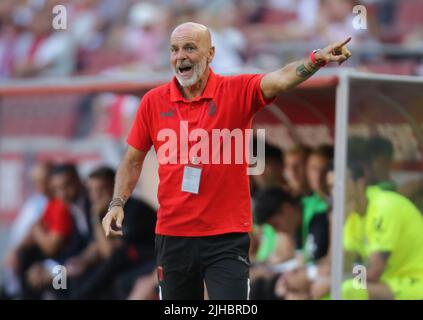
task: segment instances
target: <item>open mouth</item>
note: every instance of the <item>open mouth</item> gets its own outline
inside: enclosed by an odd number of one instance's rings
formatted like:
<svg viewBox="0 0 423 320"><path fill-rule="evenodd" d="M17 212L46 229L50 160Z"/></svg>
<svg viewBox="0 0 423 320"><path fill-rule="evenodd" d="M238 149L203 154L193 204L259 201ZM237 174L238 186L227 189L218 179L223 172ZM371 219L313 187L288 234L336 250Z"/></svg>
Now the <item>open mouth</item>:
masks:
<svg viewBox="0 0 423 320"><path fill-rule="evenodd" d="M183 75L188 73L192 70L192 66L188 66L184 67L179 67L178 69L179 73Z"/></svg>

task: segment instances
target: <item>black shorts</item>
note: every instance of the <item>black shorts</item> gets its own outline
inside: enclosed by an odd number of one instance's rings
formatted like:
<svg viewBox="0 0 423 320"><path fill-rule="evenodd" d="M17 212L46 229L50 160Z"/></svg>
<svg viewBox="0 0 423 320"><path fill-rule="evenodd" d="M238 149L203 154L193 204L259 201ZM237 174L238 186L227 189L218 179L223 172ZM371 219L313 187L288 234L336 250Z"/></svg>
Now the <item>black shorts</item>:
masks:
<svg viewBox="0 0 423 320"><path fill-rule="evenodd" d="M206 286L209 298L214 300L227 299L245 300L249 298L249 271L250 261L248 256L250 243L249 233L230 233L221 235L198 237L181 237L156 235L156 243L157 271L159 282L160 297L164 300L176 300L180 299L197 300L204 300L204 282Z"/></svg>

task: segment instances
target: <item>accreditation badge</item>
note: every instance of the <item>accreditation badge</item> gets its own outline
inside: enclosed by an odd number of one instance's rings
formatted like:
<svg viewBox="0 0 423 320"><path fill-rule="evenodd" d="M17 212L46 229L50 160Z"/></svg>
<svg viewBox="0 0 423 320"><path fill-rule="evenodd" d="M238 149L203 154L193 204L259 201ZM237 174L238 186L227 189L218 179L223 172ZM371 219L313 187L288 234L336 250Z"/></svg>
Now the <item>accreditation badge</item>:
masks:
<svg viewBox="0 0 423 320"><path fill-rule="evenodd" d="M199 189L201 177L202 170L201 167L198 167L190 165L185 165L184 168L182 184L182 190L183 192L187 192L195 194L199 194Z"/></svg>

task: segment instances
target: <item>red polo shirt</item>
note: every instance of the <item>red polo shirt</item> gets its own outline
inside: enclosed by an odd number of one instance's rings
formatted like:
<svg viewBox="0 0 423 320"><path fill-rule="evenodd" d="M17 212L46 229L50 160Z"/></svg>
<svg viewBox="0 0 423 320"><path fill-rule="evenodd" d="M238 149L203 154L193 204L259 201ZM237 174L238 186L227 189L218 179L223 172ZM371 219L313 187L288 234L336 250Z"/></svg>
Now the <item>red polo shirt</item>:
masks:
<svg viewBox="0 0 423 320"><path fill-rule="evenodd" d="M263 75L255 74L248 74L236 76L219 76L211 70L203 95L191 101L185 99L178 88L176 78L166 84L151 90L143 97L127 141L129 145L141 151L147 152L153 144L156 151L166 142L156 138L162 129L172 129L176 134L179 146L180 136L180 121L175 108L179 108L182 120L188 121L189 131L200 127L209 133L210 147L210 157L222 151L223 143L217 151L212 149L212 129L240 130L244 133L251 128L253 115L271 101L265 101L261 91L260 82ZM252 228L252 219L249 180L247 173L247 162L235 163L235 139L230 139L231 160L229 164L216 164L210 159L209 164L201 164L202 171L199 194L194 194L181 191L184 167L178 159L178 164L161 164L159 158L159 185L158 196L159 206L156 230L156 234L176 236L204 236L235 232L250 232ZM177 155L181 154L178 148Z"/></svg>

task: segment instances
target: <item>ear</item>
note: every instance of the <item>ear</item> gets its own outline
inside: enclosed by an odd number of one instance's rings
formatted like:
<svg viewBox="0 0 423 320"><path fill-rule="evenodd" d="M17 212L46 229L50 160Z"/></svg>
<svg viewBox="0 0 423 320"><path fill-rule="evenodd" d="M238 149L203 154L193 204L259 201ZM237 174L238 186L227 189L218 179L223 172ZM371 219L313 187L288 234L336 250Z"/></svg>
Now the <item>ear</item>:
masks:
<svg viewBox="0 0 423 320"><path fill-rule="evenodd" d="M213 46L211 47L210 48L208 53L207 62L210 64L213 60L215 53L215 47Z"/></svg>

